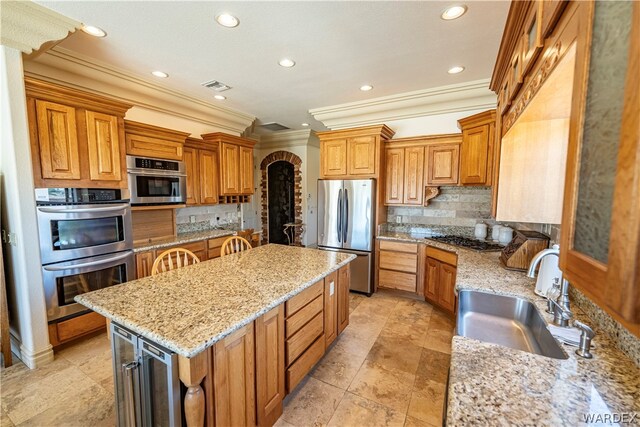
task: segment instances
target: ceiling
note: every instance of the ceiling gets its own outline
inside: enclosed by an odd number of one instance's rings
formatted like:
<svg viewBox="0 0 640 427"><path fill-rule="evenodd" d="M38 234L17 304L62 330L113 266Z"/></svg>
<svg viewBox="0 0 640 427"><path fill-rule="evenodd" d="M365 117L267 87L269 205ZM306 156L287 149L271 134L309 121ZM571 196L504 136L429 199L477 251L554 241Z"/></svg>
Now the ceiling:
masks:
<svg viewBox="0 0 640 427"><path fill-rule="evenodd" d="M395 1L321 2L301 1L279 2L103 1L36 1L42 5L85 24L97 26L107 32L107 38L95 38L78 31L62 42L60 46L137 74L146 79L189 95L254 115L262 123L277 122L294 129L302 129L301 123L308 122L315 131L325 128L308 113L310 109L487 78L491 76L509 6L507 1L469 1L467 14L454 21L443 21L439 14L453 2ZM225 93L226 101L213 100L214 91L200 86L202 82L217 79L233 88ZM239 18L240 26L231 29L218 25L213 18L222 12L228 12ZM286 69L277 64L283 56L296 60L296 67ZM467 70L457 75L449 75L446 70L455 65L463 65ZM169 73L169 79L160 79L149 75L154 69ZM367 93L358 90L362 84L371 84L375 88Z"/></svg>

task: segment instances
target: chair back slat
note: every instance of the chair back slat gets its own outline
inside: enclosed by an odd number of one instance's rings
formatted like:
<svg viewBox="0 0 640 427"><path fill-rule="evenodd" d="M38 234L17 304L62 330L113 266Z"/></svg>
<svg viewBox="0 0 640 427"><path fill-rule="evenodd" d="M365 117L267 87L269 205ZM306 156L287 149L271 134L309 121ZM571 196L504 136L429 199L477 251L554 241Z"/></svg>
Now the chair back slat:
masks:
<svg viewBox="0 0 640 427"><path fill-rule="evenodd" d="M155 260L152 267L151 275L154 275L179 268L198 263L200 262L199 258L191 251L183 248L171 248L158 255ZM174 254L175 256L175 263L174 260Z"/></svg>
<svg viewBox="0 0 640 427"><path fill-rule="evenodd" d="M222 245L221 252L221 257L229 254L243 252L252 248L250 242L242 237L238 236L232 236L226 239Z"/></svg>

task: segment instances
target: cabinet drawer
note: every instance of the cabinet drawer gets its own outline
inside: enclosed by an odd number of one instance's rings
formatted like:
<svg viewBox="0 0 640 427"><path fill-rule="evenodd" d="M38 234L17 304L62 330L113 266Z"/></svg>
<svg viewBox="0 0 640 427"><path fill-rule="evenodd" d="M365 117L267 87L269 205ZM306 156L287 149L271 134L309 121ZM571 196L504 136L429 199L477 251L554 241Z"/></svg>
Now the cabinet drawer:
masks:
<svg viewBox="0 0 640 427"><path fill-rule="evenodd" d="M416 274L404 273L380 269L378 270L379 276L379 287L403 290L411 292L416 292L416 282L417 284Z"/></svg>
<svg viewBox="0 0 640 427"><path fill-rule="evenodd" d="M321 335L302 355L297 361L286 370L286 376L287 392L290 393L299 383L310 370L323 356L325 348L324 335Z"/></svg>
<svg viewBox="0 0 640 427"><path fill-rule="evenodd" d="M285 313L286 317L290 316L302 308L310 302L314 300L317 296L322 295L323 291L324 280L320 280L303 291L299 294L293 297L285 303Z"/></svg>
<svg viewBox="0 0 640 427"><path fill-rule="evenodd" d="M417 254L403 253L394 252L380 251L379 267L382 269L396 270L415 274L417 271Z"/></svg>
<svg viewBox="0 0 640 427"><path fill-rule="evenodd" d="M432 247L427 247L426 253L427 257L430 257L450 265L455 266L457 265L457 254L447 251L439 249Z"/></svg>
<svg viewBox="0 0 640 427"><path fill-rule="evenodd" d="M286 365L288 366L300 356L309 346L315 339L323 333L323 326L324 322L323 313L321 312L316 315L311 321L304 326L295 334L290 338L286 340Z"/></svg>
<svg viewBox="0 0 640 427"><path fill-rule="evenodd" d="M55 327L55 337L58 345L60 344L73 339L100 329L106 327L106 322L104 317L94 312L86 314L72 318L72 319L49 325L50 331Z"/></svg>
<svg viewBox="0 0 640 427"><path fill-rule="evenodd" d="M416 253L418 252L418 243L406 243L394 241L386 240L380 240L380 249L383 250L393 251L397 252Z"/></svg>
<svg viewBox="0 0 640 427"><path fill-rule="evenodd" d="M231 236L225 236L223 237L213 239L209 239L207 244L208 250L208 259L212 259L215 258L220 257L222 244Z"/></svg>
<svg viewBox="0 0 640 427"><path fill-rule="evenodd" d="M295 333L312 319L316 315L323 310L323 300L322 296L318 296L313 301L291 316L286 321L286 337L288 338L295 334Z"/></svg>

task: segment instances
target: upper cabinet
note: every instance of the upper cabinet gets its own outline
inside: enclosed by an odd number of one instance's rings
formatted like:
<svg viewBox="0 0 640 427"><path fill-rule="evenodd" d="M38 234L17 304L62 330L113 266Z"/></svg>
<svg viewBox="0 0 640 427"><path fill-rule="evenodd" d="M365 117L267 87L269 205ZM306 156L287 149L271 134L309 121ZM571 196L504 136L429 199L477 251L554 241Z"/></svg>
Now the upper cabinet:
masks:
<svg viewBox="0 0 640 427"><path fill-rule="evenodd" d="M254 192L254 177L253 172L254 168L253 149L256 141L231 135L223 133L218 132L202 135L205 144L212 144L218 147L218 157L219 167L218 171L219 181L219 197L238 196L251 196Z"/></svg>
<svg viewBox="0 0 640 427"><path fill-rule="evenodd" d="M183 160L183 148L189 133L182 132L151 125L141 123L127 120L125 122L126 144L126 153L129 155L164 159L169 160Z"/></svg>
<svg viewBox="0 0 640 427"><path fill-rule="evenodd" d="M207 144L202 140L194 138L187 138L185 143L184 152L184 160L187 178L187 186L186 205L196 205L200 204L204 205L217 204L219 195L219 181L218 149L217 144Z"/></svg>
<svg viewBox="0 0 640 427"><path fill-rule="evenodd" d="M127 188L127 181L125 164L124 129L124 116L130 105L62 86L30 78L25 79L34 179L35 187L60 187Z"/></svg>
<svg viewBox="0 0 640 427"><path fill-rule="evenodd" d="M462 131L462 143L460 149L460 185L472 185L489 186L492 182L493 155L494 147L496 112L494 109L459 120L458 122L459 126Z"/></svg>
<svg viewBox="0 0 640 427"><path fill-rule="evenodd" d="M381 170L384 164L383 153L383 142L392 137L394 133L391 129L384 125L377 125L359 128L322 132L318 133L321 146L321 178L377 178L381 176Z"/></svg>
<svg viewBox="0 0 640 427"><path fill-rule="evenodd" d="M458 181L459 159L459 150L461 139L459 134L437 135L394 139L386 141L385 156L385 205L404 205L411 206L422 205L429 201L424 198L425 187L445 185L456 185Z"/></svg>

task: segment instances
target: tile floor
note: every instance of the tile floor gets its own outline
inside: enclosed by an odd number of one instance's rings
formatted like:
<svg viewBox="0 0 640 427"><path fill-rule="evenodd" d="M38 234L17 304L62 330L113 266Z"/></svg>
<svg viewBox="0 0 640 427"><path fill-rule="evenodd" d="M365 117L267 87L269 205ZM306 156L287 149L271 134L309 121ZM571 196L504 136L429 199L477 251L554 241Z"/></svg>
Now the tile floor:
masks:
<svg viewBox="0 0 640 427"><path fill-rule="evenodd" d="M385 293L378 293L370 298L357 294L351 294L351 312L350 325L332 345L324 357L285 402L284 413L277 423L280 427L333 426L441 426L446 379L450 360L450 344L453 331L453 320L426 303ZM2 369L0 379L1 410L0 426L112 426L115 422L110 352L106 334L101 334L57 352L54 362L36 370L30 370L18 361L10 368Z"/></svg>

